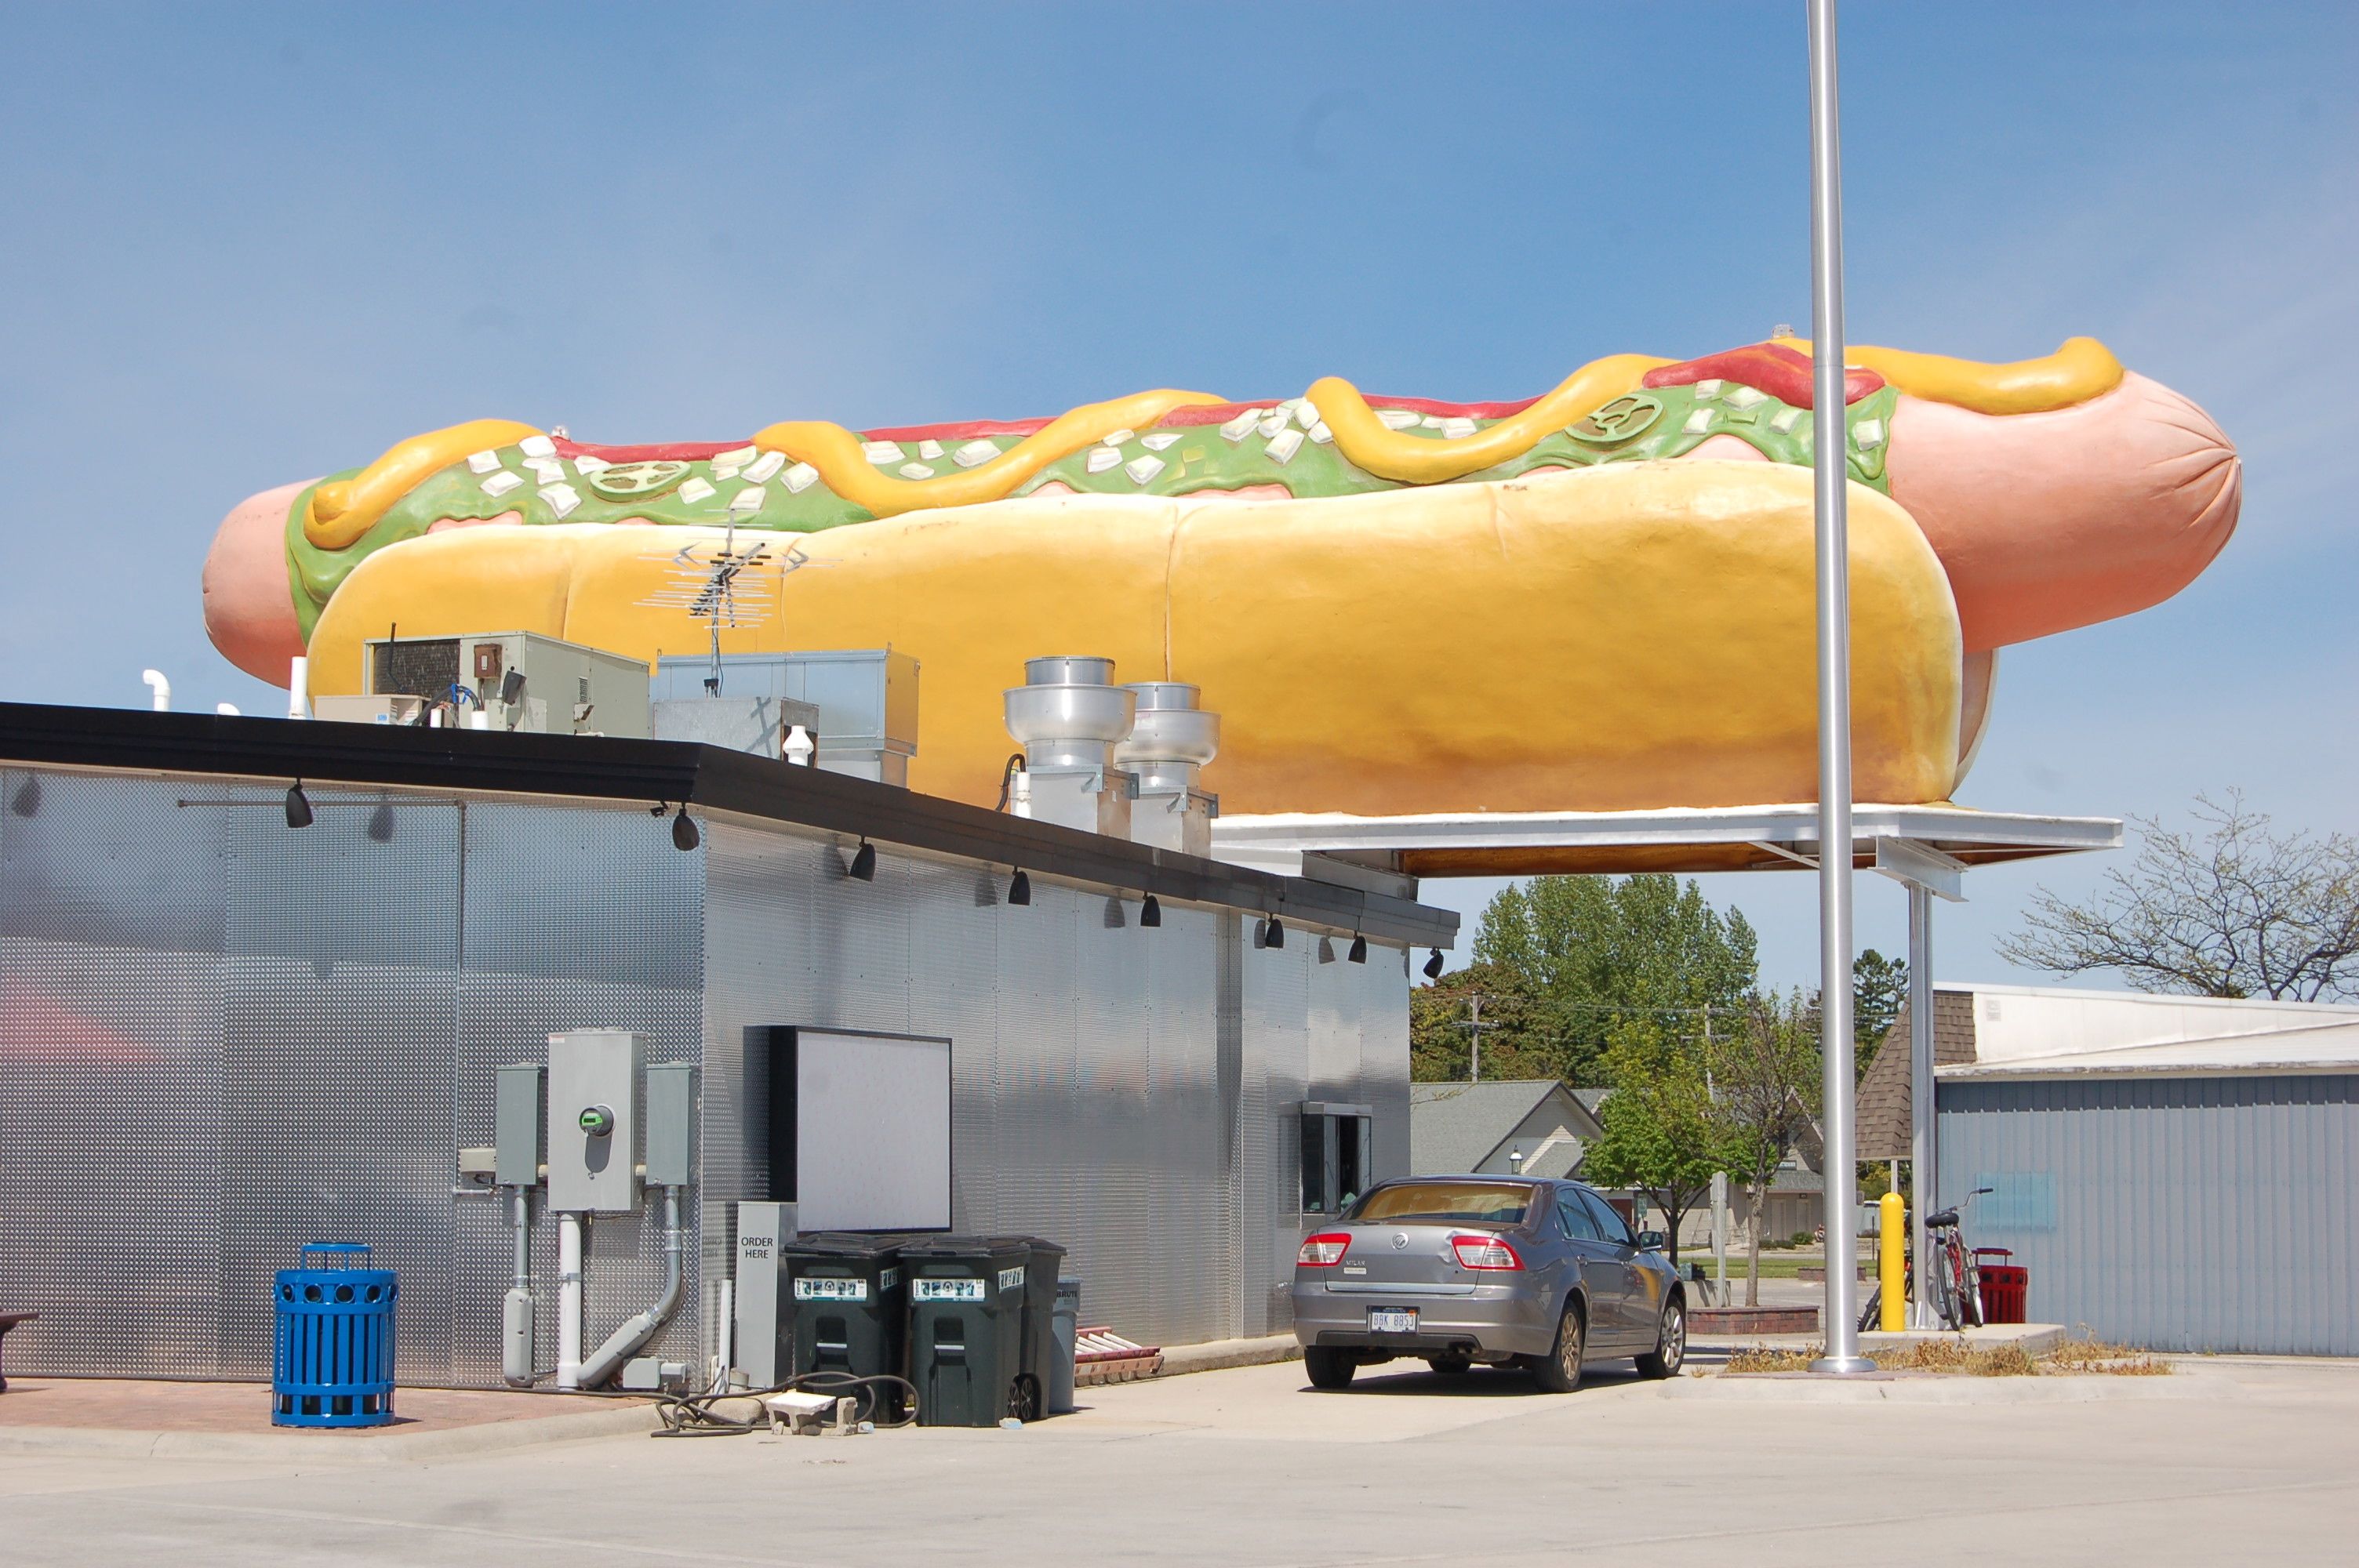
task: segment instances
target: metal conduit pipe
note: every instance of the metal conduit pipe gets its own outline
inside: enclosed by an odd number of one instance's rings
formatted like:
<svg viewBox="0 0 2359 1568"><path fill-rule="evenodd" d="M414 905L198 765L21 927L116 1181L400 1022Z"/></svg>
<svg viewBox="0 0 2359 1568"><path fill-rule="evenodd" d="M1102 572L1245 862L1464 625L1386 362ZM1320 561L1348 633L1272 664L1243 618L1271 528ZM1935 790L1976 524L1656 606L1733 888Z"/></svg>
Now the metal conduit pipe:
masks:
<svg viewBox="0 0 2359 1568"><path fill-rule="evenodd" d="M603 1383L629 1357L658 1332L678 1307L683 1282L679 1188L665 1188L665 1285L658 1302L620 1326L579 1369L578 1387L595 1388Z"/></svg>
<svg viewBox="0 0 2359 1568"><path fill-rule="evenodd" d="M580 1389L582 1316L582 1222L578 1215L568 1213L559 1217L559 1257L560 1288L558 1320L559 1337L558 1386L562 1390Z"/></svg>
<svg viewBox="0 0 2359 1568"><path fill-rule="evenodd" d="M515 1254L512 1287L503 1302L503 1373L505 1380L513 1387L528 1388L546 1373L534 1365L533 1326L536 1305L532 1287L530 1246L531 1227L529 1188L519 1186L511 1189L511 1215Z"/></svg>

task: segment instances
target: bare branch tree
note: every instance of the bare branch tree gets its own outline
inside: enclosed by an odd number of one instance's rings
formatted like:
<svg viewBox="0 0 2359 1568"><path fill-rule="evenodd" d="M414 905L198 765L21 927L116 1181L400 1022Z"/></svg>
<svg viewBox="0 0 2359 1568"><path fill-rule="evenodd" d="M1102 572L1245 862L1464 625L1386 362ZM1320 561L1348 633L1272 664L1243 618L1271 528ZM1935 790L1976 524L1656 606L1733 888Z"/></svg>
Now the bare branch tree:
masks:
<svg viewBox="0 0 2359 1568"><path fill-rule="evenodd" d="M2132 817L2143 841L2131 869L2110 871L2096 898L2072 903L2042 888L2035 895L2022 931L1999 942L1998 951L2011 962L2068 975L2111 968L2140 990L2229 998L2264 996L2275 1000L2346 999L2359 993L2359 841L2345 834L2272 833L2268 816L2247 808L2241 792L2230 789L2223 802L2200 795L2191 812L2200 827L2190 831L2166 830L2158 819Z"/></svg>

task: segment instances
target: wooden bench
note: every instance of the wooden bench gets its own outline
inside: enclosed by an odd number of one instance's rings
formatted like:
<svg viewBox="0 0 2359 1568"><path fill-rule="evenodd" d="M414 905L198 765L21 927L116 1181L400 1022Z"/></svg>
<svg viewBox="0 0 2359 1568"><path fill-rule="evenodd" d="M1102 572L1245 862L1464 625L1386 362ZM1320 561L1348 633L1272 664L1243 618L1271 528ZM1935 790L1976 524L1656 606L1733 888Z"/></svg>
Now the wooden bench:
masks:
<svg viewBox="0 0 2359 1568"><path fill-rule="evenodd" d="M4 1346L7 1333L23 1323L37 1321L40 1314L33 1312L0 1313L0 1346ZM5 1374L0 1374L0 1392L5 1392L7 1385Z"/></svg>

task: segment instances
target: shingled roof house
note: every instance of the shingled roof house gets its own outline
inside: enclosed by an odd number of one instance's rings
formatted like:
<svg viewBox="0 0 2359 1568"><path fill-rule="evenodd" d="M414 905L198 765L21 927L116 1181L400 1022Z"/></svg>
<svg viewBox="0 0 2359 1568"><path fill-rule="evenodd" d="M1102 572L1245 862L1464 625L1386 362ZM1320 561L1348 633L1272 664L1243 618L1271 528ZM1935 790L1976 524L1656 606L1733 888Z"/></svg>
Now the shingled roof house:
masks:
<svg viewBox="0 0 2359 1568"><path fill-rule="evenodd" d="M1411 1174L1516 1173L1554 1178L1569 1177L1578 1172L1587 1147L1602 1130L1591 1108L1560 1080L1412 1083L1411 1087Z"/></svg>

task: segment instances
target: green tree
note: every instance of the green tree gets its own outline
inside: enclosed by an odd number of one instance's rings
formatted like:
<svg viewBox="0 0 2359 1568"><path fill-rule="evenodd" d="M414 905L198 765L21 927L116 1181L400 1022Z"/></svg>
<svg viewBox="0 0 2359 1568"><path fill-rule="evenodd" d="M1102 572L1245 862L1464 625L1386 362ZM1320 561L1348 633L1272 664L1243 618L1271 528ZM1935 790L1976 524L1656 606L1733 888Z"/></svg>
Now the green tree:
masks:
<svg viewBox="0 0 2359 1568"><path fill-rule="evenodd" d="M1668 1033L1701 1033L1711 1011L1735 1018L1756 980L1756 936L1739 911L1716 911L1692 880L1683 885L1669 874L1624 877L1547 876L1501 892L1484 911L1474 943L1475 959L1510 981L1529 1004L1515 1041L1525 1054L1567 1082L1594 1084L1606 1077L1604 1060L1614 1029L1625 1020L1644 1019ZM1486 1051L1501 1035L1486 1036Z"/></svg>
<svg viewBox="0 0 2359 1568"><path fill-rule="evenodd" d="M1887 958L1872 947L1860 953L1854 963L1854 1002L1853 1006L1855 1082L1864 1077L1877 1048L1897 1019L1908 994L1908 970L1905 959Z"/></svg>
<svg viewBox="0 0 2359 1568"><path fill-rule="evenodd" d="M1713 1175L1727 1166L1723 1126L1713 1099L1701 1033L1662 1030L1644 1018L1629 1018L1614 1029L1603 1062L1614 1091L1599 1107L1602 1135L1584 1152L1582 1177L1597 1184L1637 1190L1665 1213L1670 1260L1676 1270L1681 1221L1709 1190Z"/></svg>
<svg viewBox="0 0 2359 1568"><path fill-rule="evenodd" d="M1760 1236L1769 1186L1780 1163L1810 1125L1821 1079L1814 1006L1803 996L1773 992L1750 998L1736 1027L1715 1032L1708 1054L1722 1151L1730 1169L1745 1184L1753 1218L1748 1229L1747 1305L1758 1305Z"/></svg>
<svg viewBox="0 0 2359 1568"><path fill-rule="evenodd" d="M1518 974L1495 965L1479 962L1413 989L1410 996L1411 1073L1415 1081L1466 1081L1469 1077L1479 1002L1482 1076L1489 1079L1557 1076L1551 1054L1534 1045L1532 1000Z"/></svg>

